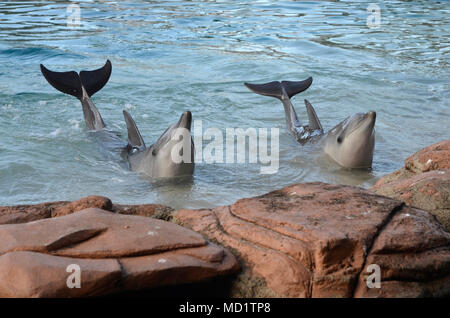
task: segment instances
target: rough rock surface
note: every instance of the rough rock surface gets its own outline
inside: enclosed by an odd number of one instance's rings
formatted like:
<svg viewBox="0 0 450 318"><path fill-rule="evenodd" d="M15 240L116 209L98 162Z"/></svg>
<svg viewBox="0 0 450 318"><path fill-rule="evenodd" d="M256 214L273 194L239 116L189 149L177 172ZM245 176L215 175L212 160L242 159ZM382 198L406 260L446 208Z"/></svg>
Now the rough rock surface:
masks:
<svg viewBox="0 0 450 318"><path fill-rule="evenodd" d="M407 207L400 201L380 196L359 188L318 183L296 184L258 197L239 200L230 206L201 210L179 210L174 213L173 221L203 234L212 241L216 241L232 251L244 265L244 270L234 287L233 296L332 297L384 297L429 295L434 296L450 295L450 235L434 218L424 211ZM375 263L381 267L381 288L368 289L366 283L367 267Z"/></svg>
<svg viewBox="0 0 450 318"><path fill-rule="evenodd" d="M208 242L199 234L175 224L148 217L123 215L90 208L69 215L41 220L27 223L0 225L0 297L75 297L101 295L130 290L138 290L173 284L180 284L200 281L217 276L225 275L237 270L238 266L234 256L222 248ZM81 288L67 288L67 281L71 274L67 267L72 264L79 266L81 273Z"/></svg>
<svg viewBox="0 0 450 318"><path fill-rule="evenodd" d="M0 224L15 224L28 222L53 217L62 216L83 210L87 208L97 208L121 214L137 215L153 217L161 219L165 219L170 212L174 210L169 207L158 204L129 205L113 204L110 199L102 196L89 196L72 202L66 201L49 202L40 204L30 205L4 206L0 206Z"/></svg>
<svg viewBox="0 0 450 318"><path fill-rule="evenodd" d="M4 206L0 206L0 224L7 224L24 223L51 217L53 210L64 206L70 202L64 201L59 201L57 202L49 202L40 204L28 205Z"/></svg>
<svg viewBox="0 0 450 318"><path fill-rule="evenodd" d="M370 189L376 193L401 200L410 206L414 206L427 211L436 216L436 217L450 232L450 140L446 140L425 148L407 158L404 167L382 178Z"/></svg>
<svg viewBox="0 0 450 318"><path fill-rule="evenodd" d="M432 145L427 147L412 155L405 160L405 168L410 171L414 173L419 173L428 171L433 170L446 170L450 169L450 140L445 140Z"/></svg>

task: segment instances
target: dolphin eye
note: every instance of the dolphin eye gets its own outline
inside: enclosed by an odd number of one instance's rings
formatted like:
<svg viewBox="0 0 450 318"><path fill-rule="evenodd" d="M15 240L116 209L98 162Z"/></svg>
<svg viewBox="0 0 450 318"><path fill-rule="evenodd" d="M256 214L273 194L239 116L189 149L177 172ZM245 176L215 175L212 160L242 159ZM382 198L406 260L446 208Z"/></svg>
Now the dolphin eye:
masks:
<svg viewBox="0 0 450 318"><path fill-rule="evenodd" d="M155 156L156 156L156 151L154 148L152 151L152 155Z"/></svg>
<svg viewBox="0 0 450 318"><path fill-rule="evenodd" d="M342 138L340 135L337 139L338 144L339 143L342 143Z"/></svg>

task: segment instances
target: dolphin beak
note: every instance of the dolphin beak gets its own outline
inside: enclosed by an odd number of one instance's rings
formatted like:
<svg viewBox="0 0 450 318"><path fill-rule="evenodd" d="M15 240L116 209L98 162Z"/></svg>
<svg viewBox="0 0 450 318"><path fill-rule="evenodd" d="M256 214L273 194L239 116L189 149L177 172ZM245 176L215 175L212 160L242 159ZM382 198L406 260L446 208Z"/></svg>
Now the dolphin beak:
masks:
<svg viewBox="0 0 450 318"><path fill-rule="evenodd" d="M367 124L366 124L370 131L373 131L375 125L376 117L376 112L374 111L369 111L366 115L366 120Z"/></svg>
<svg viewBox="0 0 450 318"><path fill-rule="evenodd" d="M191 112L189 111L185 111L181 116L179 121L178 124L178 128L184 128L190 131L191 130L192 116Z"/></svg>

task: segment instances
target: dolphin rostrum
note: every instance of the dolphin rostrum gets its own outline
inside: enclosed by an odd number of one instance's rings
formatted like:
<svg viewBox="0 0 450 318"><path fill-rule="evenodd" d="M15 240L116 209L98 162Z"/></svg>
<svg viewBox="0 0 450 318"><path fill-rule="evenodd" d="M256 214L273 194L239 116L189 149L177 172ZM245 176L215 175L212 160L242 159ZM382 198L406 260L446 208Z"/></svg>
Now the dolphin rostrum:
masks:
<svg viewBox="0 0 450 318"><path fill-rule="evenodd" d="M194 170L194 145L190 134L192 115L189 111L184 112L178 122L171 125L153 145L147 148L134 121L129 113L123 110L128 132L128 144L124 147L131 170L140 172L152 177L172 177L192 175ZM42 74L53 87L62 92L77 97L81 102L87 128L94 131L103 131L106 126L98 110L89 97L103 88L109 79L112 69L111 63L108 59L102 68L91 71L81 71L78 75L76 71L64 72L56 72L48 70L44 65L40 65ZM115 140L120 138L109 132L108 136Z"/></svg>
<svg viewBox="0 0 450 318"><path fill-rule="evenodd" d="M372 110L367 113L358 113L348 117L325 134L319 119L312 105L305 99L305 104L309 121L309 125L304 125L299 121L296 113L291 101L291 97L307 89L312 83L312 78L310 77L303 81L284 81L280 82L276 81L264 84L254 84L244 83L250 90L261 95L270 96L280 99L284 107L287 127L299 143L303 144L311 140L324 139L322 144L324 152L340 165L347 168L371 168L372 164L375 139L375 134L374 129L376 117L376 113Z"/></svg>

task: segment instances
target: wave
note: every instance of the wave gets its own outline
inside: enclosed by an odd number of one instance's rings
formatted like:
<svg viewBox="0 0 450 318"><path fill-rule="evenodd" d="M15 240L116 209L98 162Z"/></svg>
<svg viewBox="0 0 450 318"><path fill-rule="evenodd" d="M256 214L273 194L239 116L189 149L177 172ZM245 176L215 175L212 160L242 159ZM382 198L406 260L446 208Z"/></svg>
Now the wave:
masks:
<svg viewBox="0 0 450 318"><path fill-rule="evenodd" d="M24 47L22 48L9 48L0 50L0 59L4 59L19 58L23 61L41 61L47 59L64 56L64 60L69 59L83 59L84 56L77 54L64 52L64 51L57 49L38 47Z"/></svg>

